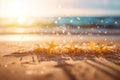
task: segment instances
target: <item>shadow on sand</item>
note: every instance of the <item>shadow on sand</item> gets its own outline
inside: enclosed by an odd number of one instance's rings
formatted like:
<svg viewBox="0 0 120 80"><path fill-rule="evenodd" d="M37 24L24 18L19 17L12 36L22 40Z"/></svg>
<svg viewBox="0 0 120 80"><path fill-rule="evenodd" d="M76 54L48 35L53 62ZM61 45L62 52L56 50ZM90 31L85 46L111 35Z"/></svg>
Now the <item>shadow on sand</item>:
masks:
<svg viewBox="0 0 120 80"><path fill-rule="evenodd" d="M32 61L35 62L36 62L37 59L38 64L39 63L42 61L53 61L57 62L57 65L53 66L56 68L62 69L63 71L69 79L70 80L78 80L78 79L75 74L72 73L72 69L73 69L75 65L79 65L77 64L70 64L65 61L70 61L68 60L76 61L84 61L85 64L89 65L97 70L98 70L104 74L105 74L111 78L116 80L120 80L120 75L119 77L120 71L120 69L117 68L112 66L112 65L116 66L120 66L118 65L120 61L120 59L119 54L112 54L106 55L104 54L100 55L82 54L78 56L74 56L65 54L34 54L33 52L29 51L27 52L20 52L22 53L18 52L12 53L8 55L2 56L5 57L14 57L19 58L20 61L24 60L23 59L23 57L27 56L31 56ZM25 62L24 64L29 64L29 62ZM37 58L35 61L35 55ZM116 60L118 64L115 63L116 62ZM108 64L105 63L107 62ZM50 76L49 74L48 76ZM114 72L111 72L112 71ZM87 75L87 72L86 73Z"/></svg>

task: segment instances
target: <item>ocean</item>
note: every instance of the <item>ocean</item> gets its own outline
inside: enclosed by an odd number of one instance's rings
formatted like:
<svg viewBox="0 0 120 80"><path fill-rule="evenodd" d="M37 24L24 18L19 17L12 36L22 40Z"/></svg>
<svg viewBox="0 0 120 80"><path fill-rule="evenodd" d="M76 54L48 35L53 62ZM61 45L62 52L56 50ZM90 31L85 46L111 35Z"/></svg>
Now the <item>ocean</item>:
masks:
<svg viewBox="0 0 120 80"><path fill-rule="evenodd" d="M75 16L73 17L48 17L40 18L42 17L38 18L32 18L29 20L33 20L35 23L30 24L26 22L25 24L19 24L17 23L13 25L11 22L11 24L9 23L8 25L7 20L8 19L0 19L0 33L1 35L10 34L40 34L44 35L42 34L53 35L72 35L70 34L75 35L120 35L120 17L85 17Z"/></svg>

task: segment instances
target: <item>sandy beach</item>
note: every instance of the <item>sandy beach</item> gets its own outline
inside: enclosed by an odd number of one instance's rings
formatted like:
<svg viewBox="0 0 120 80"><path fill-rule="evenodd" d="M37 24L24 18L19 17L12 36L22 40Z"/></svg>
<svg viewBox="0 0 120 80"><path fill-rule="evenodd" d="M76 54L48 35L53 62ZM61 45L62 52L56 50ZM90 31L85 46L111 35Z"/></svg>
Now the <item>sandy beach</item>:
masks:
<svg viewBox="0 0 120 80"><path fill-rule="evenodd" d="M120 80L120 75L119 77L120 71L120 37L118 36L114 37L114 38L110 36L105 36L107 37L103 38L103 36L97 37L87 37L79 38L75 36L65 36L67 37L61 36L35 36L37 37L34 36L36 39L29 41L26 40L26 36L24 36L24 39L22 36L23 41L14 41L14 37L9 40L5 40L5 39L1 37L0 46L0 80ZM39 44L43 46L45 46L45 42L49 41L47 42L53 41L58 44L62 43L78 45L85 47L81 44L89 43L90 39L91 40L95 42L102 42L105 44L109 45L113 45L114 44L116 46L111 53L107 52L105 52L100 54L94 53L96 54L91 54L91 52L81 53L80 54L76 56L77 55L61 54L55 54L51 56L49 56L45 54L38 54L40 55L39 58L41 60L38 60L36 53L35 55L33 49L34 45ZM72 40L71 42L69 39L70 37ZM108 39L105 42L104 39ZM22 56L22 60L21 58Z"/></svg>

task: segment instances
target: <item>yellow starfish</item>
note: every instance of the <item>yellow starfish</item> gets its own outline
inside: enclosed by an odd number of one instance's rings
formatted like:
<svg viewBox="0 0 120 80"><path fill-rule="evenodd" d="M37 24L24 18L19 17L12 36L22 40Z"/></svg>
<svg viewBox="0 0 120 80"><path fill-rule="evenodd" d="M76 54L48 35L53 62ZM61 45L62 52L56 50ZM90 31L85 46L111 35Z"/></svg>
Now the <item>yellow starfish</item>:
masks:
<svg viewBox="0 0 120 80"><path fill-rule="evenodd" d="M89 47L92 49L96 49L96 45L98 45L94 42L92 40L89 44Z"/></svg>
<svg viewBox="0 0 120 80"><path fill-rule="evenodd" d="M33 52L37 52L35 53L40 52L42 51L42 47L40 45L36 44L33 50Z"/></svg>
<svg viewBox="0 0 120 80"><path fill-rule="evenodd" d="M67 52L72 51L72 50L74 47L74 45L65 45L65 47L64 47Z"/></svg>
<svg viewBox="0 0 120 80"><path fill-rule="evenodd" d="M100 43L98 47L99 51L103 51L105 49L105 45L101 43L101 45Z"/></svg>
<svg viewBox="0 0 120 80"><path fill-rule="evenodd" d="M53 41L50 43L46 42L47 46L48 44L49 49L54 49L59 45L55 44Z"/></svg>

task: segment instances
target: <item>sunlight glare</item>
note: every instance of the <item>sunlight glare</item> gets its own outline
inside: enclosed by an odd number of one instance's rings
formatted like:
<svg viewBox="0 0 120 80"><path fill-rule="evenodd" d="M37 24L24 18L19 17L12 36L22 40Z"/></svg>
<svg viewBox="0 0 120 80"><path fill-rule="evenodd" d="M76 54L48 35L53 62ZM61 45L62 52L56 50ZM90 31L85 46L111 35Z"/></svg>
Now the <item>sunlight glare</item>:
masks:
<svg viewBox="0 0 120 80"><path fill-rule="evenodd" d="M24 24L25 22L25 18L18 18L17 21L19 24Z"/></svg>
<svg viewBox="0 0 120 80"><path fill-rule="evenodd" d="M7 8L7 15L11 17L18 17L16 18L20 17L23 17L25 15L26 9L24 5L20 2L12 2L11 4L10 2Z"/></svg>
<svg viewBox="0 0 120 80"><path fill-rule="evenodd" d="M28 5L28 1L22 0L12 0L14 1L10 1L6 2L5 0L6 3L10 3L4 7L6 17L7 16L8 17L12 17L13 19L13 17L17 18L22 17L27 17L42 16L49 16L54 13L53 12L52 10L55 9L51 7L49 3L50 2L52 4L50 1L37 1L42 3L39 3L39 5L37 4L38 5L37 7L34 3L33 5L33 1L32 3L30 0Z"/></svg>

